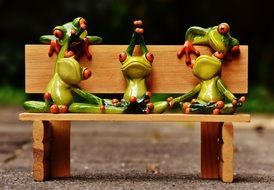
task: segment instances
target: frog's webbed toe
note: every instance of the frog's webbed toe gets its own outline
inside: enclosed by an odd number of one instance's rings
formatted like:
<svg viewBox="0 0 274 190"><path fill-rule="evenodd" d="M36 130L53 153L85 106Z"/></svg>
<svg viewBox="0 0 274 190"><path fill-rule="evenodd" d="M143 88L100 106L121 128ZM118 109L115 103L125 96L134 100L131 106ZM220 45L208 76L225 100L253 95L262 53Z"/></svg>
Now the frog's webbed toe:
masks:
<svg viewBox="0 0 274 190"><path fill-rule="evenodd" d="M185 41L184 45L182 47L177 53L177 56L180 60L181 58L185 53L186 56L185 61L188 66L192 65L191 64L191 59L190 54L193 53L197 56L201 55L200 54L200 52L195 48L194 47L191 41Z"/></svg>

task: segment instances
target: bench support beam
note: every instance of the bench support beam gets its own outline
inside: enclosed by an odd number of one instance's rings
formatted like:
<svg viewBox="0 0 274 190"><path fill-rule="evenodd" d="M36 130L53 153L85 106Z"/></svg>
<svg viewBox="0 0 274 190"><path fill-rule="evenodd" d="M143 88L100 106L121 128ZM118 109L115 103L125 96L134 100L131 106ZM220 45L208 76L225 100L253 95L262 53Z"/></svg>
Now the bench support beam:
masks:
<svg viewBox="0 0 274 190"><path fill-rule="evenodd" d="M33 124L33 176L36 181L43 181L51 177L70 177L70 121L34 121Z"/></svg>
<svg viewBox="0 0 274 190"><path fill-rule="evenodd" d="M220 178L224 182L233 182L233 127L232 123L214 122L202 122L201 125L201 178L212 179L216 179Z"/></svg>

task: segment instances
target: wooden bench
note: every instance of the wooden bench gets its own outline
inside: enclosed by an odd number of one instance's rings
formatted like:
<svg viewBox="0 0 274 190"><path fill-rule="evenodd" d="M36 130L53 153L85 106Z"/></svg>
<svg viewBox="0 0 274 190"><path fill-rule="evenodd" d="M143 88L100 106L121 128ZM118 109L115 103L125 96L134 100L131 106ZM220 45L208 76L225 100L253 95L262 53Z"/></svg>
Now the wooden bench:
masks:
<svg viewBox="0 0 274 190"><path fill-rule="evenodd" d="M70 168L70 129L71 121L122 121L173 122L201 122L201 178L212 179L220 179L225 182L233 182L233 127L232 122L250 122L250 115L246 114L222 115L212 115L172 113L168 113L143 115L133 114L92 114L72 113L62 114L40 113L21 113L19 117L22 120L33 121L33 175L35 180L42 181L52 177L68 177L71 175ZM154 93L170 93L181 94L190 91L198 81L192 74L191 69L185 65L184 60L177 60L176 53L181 46L177 45L151 45L147 47L154 55L153 68L150 81L150 90ZM89 47L93 55L92 62L84 58L79 62L82 65L93 69L93 74L91 78L81 83L79 86L95 94L118 94L124 92L125 84L124 78L120 69L120 63L118 59L118 54L126 49L127 45L97 45ZM52 75L56 56L48 57L47 53L49 45L26 45L25 50L25 89L26 93L44 93L45 88ZM240 56L223 64L222 77L225 82L231 91L236 94L246 94L248 91L248 46L241 46L241 51ZM207 47L199 46L195 46L203 54L212 54L211 50ZM137 46L135 53L139 51Z"/></svg>

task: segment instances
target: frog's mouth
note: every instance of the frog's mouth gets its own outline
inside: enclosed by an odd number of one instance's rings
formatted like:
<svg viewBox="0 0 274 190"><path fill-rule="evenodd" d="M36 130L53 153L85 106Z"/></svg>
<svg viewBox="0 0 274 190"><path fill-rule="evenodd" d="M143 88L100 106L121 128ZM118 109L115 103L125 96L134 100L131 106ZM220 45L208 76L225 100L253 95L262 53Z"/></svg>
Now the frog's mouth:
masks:
<svg viewBox="0 0 274 190"><path fill-rule="evenodd" d="M126 64L122 65L121 69L124 74L132 78L138 78L145 77L149 75L152 69L152 67L150 63L135 61L133 61Z"/></svg>

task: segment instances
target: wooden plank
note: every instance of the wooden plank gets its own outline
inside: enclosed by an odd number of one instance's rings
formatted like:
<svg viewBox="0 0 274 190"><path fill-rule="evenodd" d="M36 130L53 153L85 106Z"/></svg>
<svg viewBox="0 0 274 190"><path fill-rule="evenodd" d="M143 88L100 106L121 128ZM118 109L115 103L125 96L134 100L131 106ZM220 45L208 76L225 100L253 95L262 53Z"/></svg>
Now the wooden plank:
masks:
<svg viewBox="0 0 274 190"><path fill-rule="evenodd" d="M218 122L202 122L201 125L201 172L200 176L201 178L212 179L218 179L219 177L219 168L218 149L218 145L217 143L219 135L219 126L223 124L224 123Z"/></svg>
<svg viewBox="0 0 274 190"><path fill-rule="evenodd" d="M20 120L30 120L28 121L37 120L48 120L65 121L69 120L72 121L76 120L81 121L142 121L155 122L159 121L164 122L250 122L250 115L248 114L221 115L194 114L184 114L180 113L176 114L175 113L157 114L97 114L75 113L58 114L44 113L22 113L18 116Z"/></svg>
<svg viewBox="0 0 274 190"><path fill-rule="evenodd" d="M50 173L51 177L70 177L70 126L71 122L69 121L50 121L50 125L52 129L51 153L50 158Z"/></svg>
<svg viewBox="0 0 274 190"><path fill-rule="evenodd" d="M51 127L49 126L49 122L43 121L34 121L33 124L33 176L34 180L39 181L43 181L50 177L50 145L51 131Z"/></svg>
<svg viewBox="0 0 274 190"><path fill-rule="evenodd" d="M233 126L231 122L229 122L224 124L221 130L221 141L222 143L219 158L220 156L219 171L219 175L222 181L225 182L232 182L233 180L233 160L234 154L233 141Z"/></svg>
<svg viewBox="0 0 274 190"><path fill-rule="evenodd" d="M153 64L153 68L150 80L150 90L154 93L185 93L191 90L198 81L192 74L191 69L185 65L184 58L181 60L177 59L176 53L181 47L181 45L149 45L148 49L153 53L155 58ZM81 82L80 87L94 93L123 93L125 88L125 81L120 68L121 65L118 59L118 54L126 49L127 45L95 45L89 47L93 57L92 61L88 61L85 57L80 62L80 64L86 67L92 68L93 74L90 79ZM50 58L47 56L49 45L25 45L25 74L26 78L25 89L27 93L43 93L48 82L52 76L56 55ZM231 61L227 61L223 64L222 77L230 90L234 93L248 93L248 46L243 45L239 56ZM202 46L194 46L203 54L212 54L212 51L208 47Z"/></svg>

